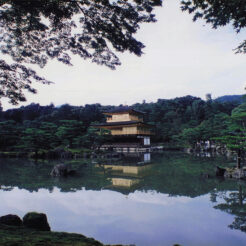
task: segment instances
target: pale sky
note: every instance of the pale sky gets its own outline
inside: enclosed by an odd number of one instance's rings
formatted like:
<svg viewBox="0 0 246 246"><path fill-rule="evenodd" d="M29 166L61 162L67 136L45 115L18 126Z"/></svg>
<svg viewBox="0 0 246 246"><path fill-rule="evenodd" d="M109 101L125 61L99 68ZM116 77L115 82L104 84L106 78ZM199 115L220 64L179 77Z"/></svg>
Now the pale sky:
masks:
<svg viewBox="0 0 246 246"><path fill-rule="evenodd" d="M153 102L160 98L167 99L189 95L197 96L204 98L206 93L212 93L213 98L224 95L241 94L245 93L244 88L246 84L246 55L236 55L233 51L245 37L245 31L239 34L235 33L230 26L214 30L208 25L201 21L196 23L192 22L192 16L182 12L178 4L179 0L165 0L163 6L155 11L158 22L153 24L143 24L136 37L145 44L144 55L140 58L128 53L118 54L123 64L113 71L106 67L93 64L89 61L85 61L77 57L72 60L74 66L67 66L52 60L43 70L35 69L39 74L56 83L52 85L34 85L38 90L38 94L34 95L27 93L27 102L18 105L27 105L33 102L45 105L52 103L59 105L66 103L73 105L82 105L96 103L107 105L131 104L144 101ZM3 100L3 109L14 108L7 100Z"/></svg>

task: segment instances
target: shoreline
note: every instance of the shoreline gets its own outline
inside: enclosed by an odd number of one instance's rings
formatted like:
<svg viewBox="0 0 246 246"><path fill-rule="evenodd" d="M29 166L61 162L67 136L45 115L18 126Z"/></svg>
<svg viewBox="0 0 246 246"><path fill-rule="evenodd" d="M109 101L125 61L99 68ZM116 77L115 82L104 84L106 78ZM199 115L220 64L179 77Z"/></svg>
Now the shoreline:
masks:
<svg viewBox="0 0 246 246"><path fill-rule="evenodd" d="M72 246L70 245L79 246L105 246L102 243L92 238L89 238L81 234L62 232L44 231L40 231L33 229L27 228L23 226L11 226L0 224L0 245L9 246L17 245L20 246Z"/></svg>
<svg viewBox="0 0 246 246"><path fill-rule="evenodd" d="M0 217L0 245L13 246L68 246L72 245L77 246L103 246L105 245L93 238L87 237L81 234L74 233L60 232L55 232L51 230L46 214L42 213L33 212L29 212L21 219L18 215L10 214Z"/></svg>

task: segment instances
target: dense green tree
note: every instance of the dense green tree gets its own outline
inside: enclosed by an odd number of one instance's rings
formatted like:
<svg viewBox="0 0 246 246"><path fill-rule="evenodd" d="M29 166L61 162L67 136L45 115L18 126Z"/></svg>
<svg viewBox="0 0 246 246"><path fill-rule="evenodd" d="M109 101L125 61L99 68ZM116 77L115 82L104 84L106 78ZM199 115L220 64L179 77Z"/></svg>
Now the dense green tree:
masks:
<svg viewBox="0 0 246 246"><path fill-rule="evenodd" d="M1 122L0 123L0 149L6 150L8 147L12 147L16 146L18 142L21 135L22 128L16 122L12 120L7 121Z"/></svg>
<svg viewBox="0 0 246 246"><path fill-rule="evenodd" d="M41 122L40 126L40 130L43 130L45 134L44 138L48 149L51 149L57 146L58 144L58 139L57 139L55 134L56 134L58 127L57 125L51 122Z"/></svg>
<svg viewBox="0 0 246 246"><path fill-rule="evenodd" d="M237 156L238 160L237 163L237 167L240 168L241 166L241 159L243 156L246 150L246 104L244 104L239 107L233 110L230 119L228 123L228 130L226 135L220 138L217 138L218 141L220 141L225 144L230 149L237 152Z"/></svg>
<svg viewBox="0 0 246 246"><path fill-rule="evenodd" d="M35 64L42 68L46 65L49 59L54 59L65 64L71 65L71 54L76 55L84 59L88 59L95 63L105 65L114 69L120 62L114 51L122 52L128 51L139 56L142 54L144 45L133 36L140 27L141 23L155 22L154 14L152 14L153 7L162 5L162 0L135 0L131 1L119 0L114 1L106 0L97 0L93 1L83 0L4 0L0 2L0 38L1 44L0 49L1 53L10 56L15 63L10 64L7 60L0 59L0 97L7 97L12 104L16 104L20 101L25 101L24 91L36 92L31 84L34 80L43 83L51 83L47 80L37 75L36 72L26 67L26 64Z"/></svg>
<svg viewBox="0 0 246 246"><path fill-rule="evenodd" d="M204 121L196 127L186 128L176 137L175 137L177 141L184 142L194 148L196 147L197 143L202 144L202 142L209 141L214 141L214 138L216 138L224 136L228 131L228 126L227 122L230 118L228 114L221 113L219 114L214 115L207 120Z"/></svg>
<svg viewBox="0 0 246 246"><path fill-rule="evenodd" d="M81 137L79 137L74 140L79 141L79 145L81 145L88 148L89 147L93 149L100 148L101 145L107 141L108 141L112 138L111 137L110 131L104 129L100 129L100 131L97 129L93 127L89 127L87 130L86 134Z"/></svg>
<svg viewBox="0 0 246 246"><path fill-rule="evenodd" d="M21 138L21 140L22 148L26 150L26 151L35 152L35 156L37 156L39 151L48 149L49 147L46 142L46 135L45 131L37 128L26 128L23 133L23 135Z"/></svg>
<svg viewBox="0 0 246 246"><path fill-rule="evenodd" d="M205 126L201 128L195 130L200 130L205 127L209 127L210 131L214 131L209 135L214 136L218 136L219 129L224 128L223 123L224 120L222 116L223 114L227 115L231 114L232 109L234 109L239 104L234 102L229 103L225 102L222 103L215 100L204 101L200 98L189 96L178 98L168 100L164 99L160 99L155 103L137 104L133 106L142 111L146 112L145 120L155 125L155 129L156 137L154 137L154 140L159 141L170 142L180 140L178 136L185 129L198 127L203 121L207 121ZM191 142L199 141L200 137L199 138ZM218 125L217 129L216 131L216 125ZM217 134L214 133L217 131Z"/></svg>
<svg viewBox="0 0 246 246"><path fill-rule="evenodd" d="M58 144L58 140L55 134L57 130L58 126L56 124L48 122L30 121L25 121L23 125L24 130L20 139L20 141L21 147L28 151L32 151L35 152L36 157L40 150L49 150L57 146Z"/></svg>
<svg viewBox="0 0 246 246"><path fill-rule="evenodd" d="M78 121L74 120L61 120L60 123L61 124L58 128L55 134L58 138L61 144L64 145L71 147L73 147L74 141L77 137L84 134L85 132L85 128L83 122Z"/></svg>
<svg viewBox="0 0 246 246"><path fill-rule="evenodd" d="M177 139L180 139L181 137L181 140L187 143L193 148L195 148L198 142L202 141L203 137L203 132L204 128L200 126L193 128L184 129L182 133Z"/></svg>
<svg viewBox="0 0 246 246"><path fill-rule="evenodd" d="M152 138L153 141L166 143L175 146L178 144L183 144L193 146L196 142L210 140L216 137L220 137L230 135L233 131L238 132L238 129L230 130L230 134L228 132L228 119L232 112L236 121L240 123L236 117L237 114L246 112L245 105L243 104L239 106L233 102L220 102L215 100L205 101L199 98L190 96L171 99L160 99L155 103L146 103L132 105L135 109L146 112L144 116L145 121L154 125L153 130L155 134ZM13 135L16 139L15 143L10 144L9 140L4 146L0 146L1 150L11 148L11 146L18 145L22 133L15 134L16 129L29 128L38 129L44 131L47 146L52 149L61 145L66 146L70 145L77 148L84 147L90 148L98 143L98 145L107 140L100 137L97 132L88 127L94 122L105 122L105 117L102 112L112 109L116 106L103 106L99 104L95 104L82 106L73 106L66 104L55 108L54 105L42 106L38 104L31 104L25 107L3 111L0 116L0 122L15 121L13 129L7 130L1 134L2 139L13 131Z"/></svg>
<svg viewBox="0 0 246 246"><path fill-rule="evenodd" d="M78 114L79 120L82 120L87 127L91 125L89 124L92 122L99 121L103 121L105 117L104 116L102 113L101 105L99 104L92 104L90 105L86 104L82 109L80 106L79 111L79 116Z"/></svg>

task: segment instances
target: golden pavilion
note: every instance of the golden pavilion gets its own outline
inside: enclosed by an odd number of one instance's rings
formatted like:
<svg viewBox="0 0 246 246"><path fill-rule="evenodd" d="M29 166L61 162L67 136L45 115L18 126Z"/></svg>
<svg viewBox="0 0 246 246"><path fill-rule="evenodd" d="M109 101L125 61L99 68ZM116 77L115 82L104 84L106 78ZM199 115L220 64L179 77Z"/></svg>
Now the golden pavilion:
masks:
<svg viewBox="0 0 246 246"><path fill-rule="evenodd" d="M154 134L151 132L151 128L153 128L153 126L144 122L144 112L139 111L127 106L122 106L103 113L106 117L106 122L99 124L93 126L95 127L110 130L111 134L113 137L113 141L107 144L106 143L107 147L131 148L148 147L150 146L150 136Z"/></svg>

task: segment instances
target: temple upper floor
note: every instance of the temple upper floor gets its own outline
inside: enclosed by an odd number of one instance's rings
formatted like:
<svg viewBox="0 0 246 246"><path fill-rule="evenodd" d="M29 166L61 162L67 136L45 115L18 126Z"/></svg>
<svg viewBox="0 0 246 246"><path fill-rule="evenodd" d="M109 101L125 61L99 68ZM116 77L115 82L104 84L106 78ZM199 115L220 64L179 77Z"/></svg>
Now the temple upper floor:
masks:
<svg viewBox="0 0 246 246"><path fill-rule="evenodd" d="M106 119L107 123L120 122L134 121L143 122L143 118L144 112L139 111L127 106L120 106L122 107L118 107L110 111L103 113L106 115Z"/></svg>
<svg viewBox="0 0 246 246"><path fill-rule="evenodd" d="M117 114L107 115L106 118L107 123L116 122L132 121L136 121L143 122L143 116L141 115L136 115L128 113L121 113Z"/></svg>

